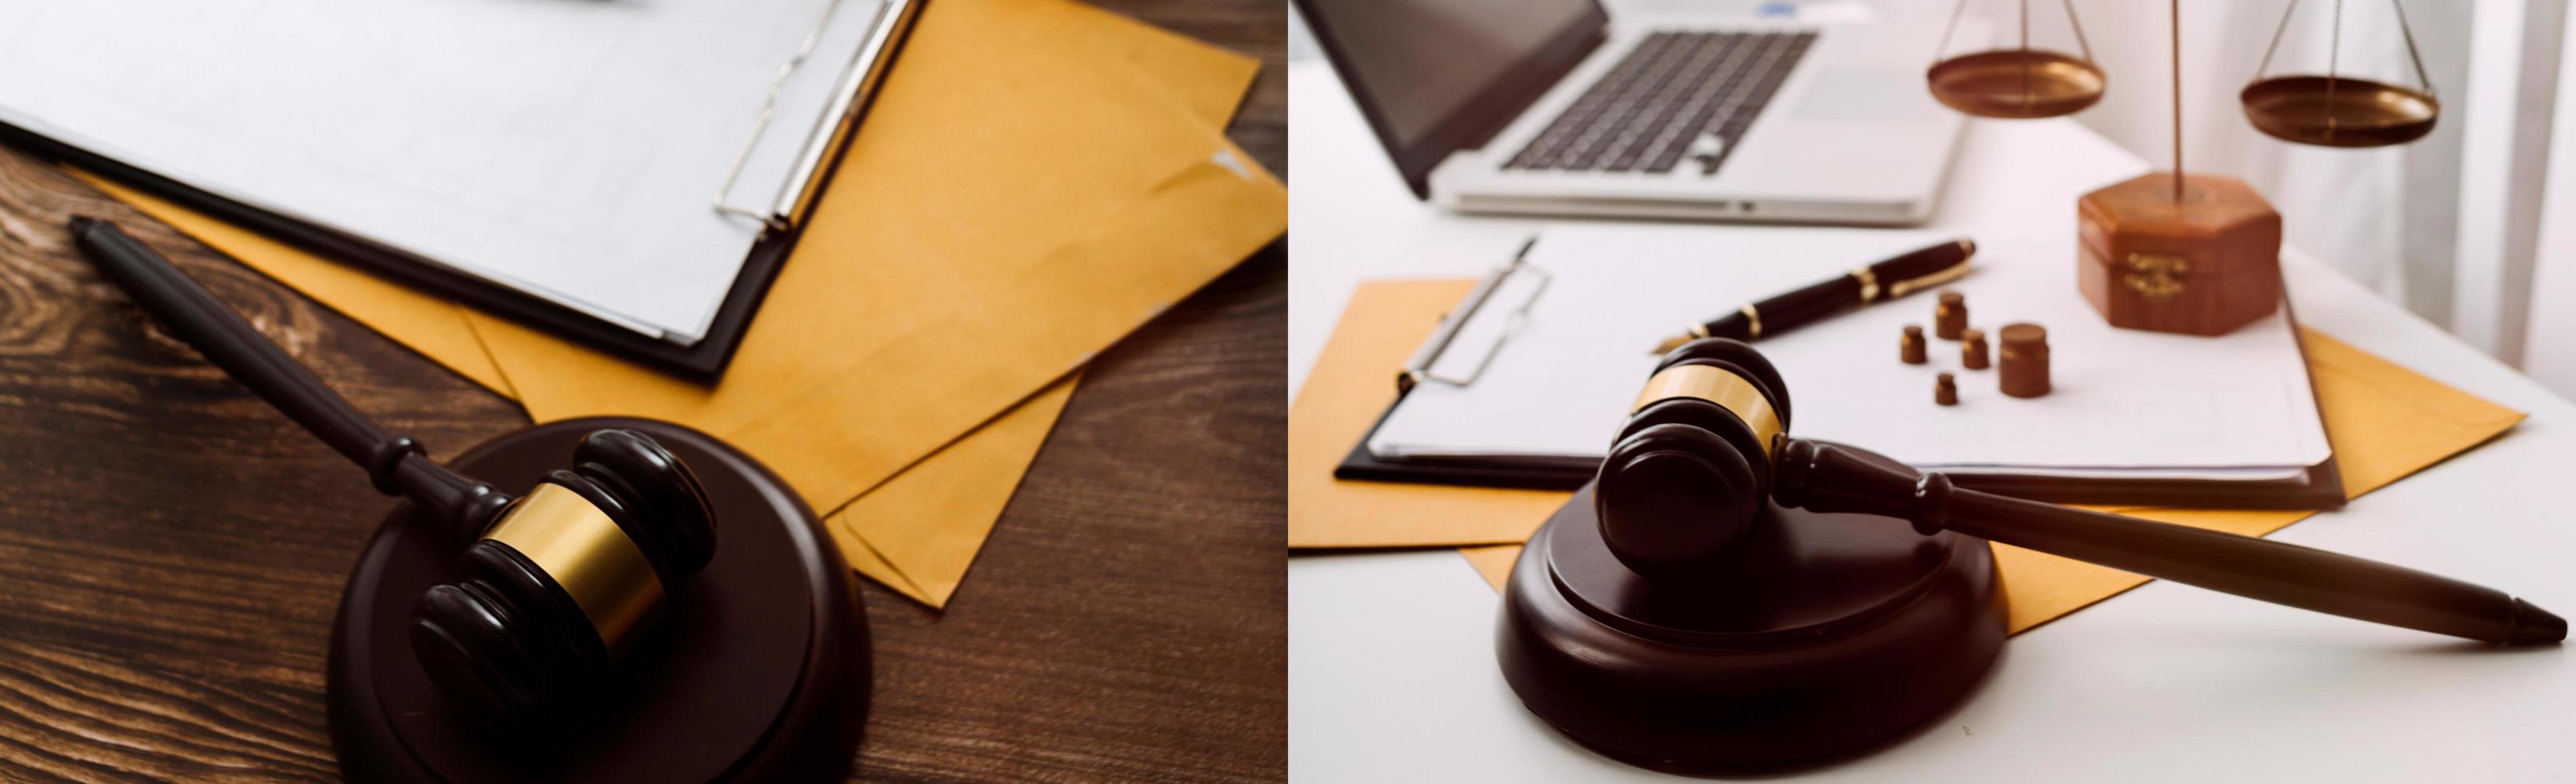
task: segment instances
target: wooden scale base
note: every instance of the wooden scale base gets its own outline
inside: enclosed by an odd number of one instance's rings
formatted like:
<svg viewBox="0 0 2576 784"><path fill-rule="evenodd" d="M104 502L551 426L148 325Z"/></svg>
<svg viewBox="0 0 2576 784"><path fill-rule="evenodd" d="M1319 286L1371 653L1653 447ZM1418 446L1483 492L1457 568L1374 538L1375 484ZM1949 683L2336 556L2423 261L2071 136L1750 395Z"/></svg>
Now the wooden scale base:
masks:
<svg viewBox="0 0 2576 784"><path fill-rule="evenodd" d="M1856 514L1819 514L1774 506L1738 546L1740 561L1685 592L1652 586L1612 556L1598 532L1591 487L1587 485L1531 539L1512 571L1497 639L1500 665L1511 687L1534 714L1591 748L1633 764L1676 772L1719 775L1773 773L1837 761L1885 746L1967 698L1996 660L2005 639L2002 599L1987 542L1949 532L1922 537L1904 520Z"/></svg>
<svg viewBox="0 0 2576 784"><path fill-rule="evenodd" d="M412 522L408 502L393 510L363 552L346 588L335 623L328 674L329 718L342 771L354 781L675 782L838 779L846 775L864 725L871 685L871 646L853 575L804 503L756 461L704 434L668 423L600 417L554 423L500 437L464 453L451 467L514 494L528 491L549 470L569 467L577 439L599 428L628 428L648 433L689 465L702 482L717 519L717 547L707 568L672 594L664 616L621 662L592 706L550 726L512 730L473 721L455 708L429 683L408 642L406 628L415 599L429 586L455 579L455 546Z"/></svg>

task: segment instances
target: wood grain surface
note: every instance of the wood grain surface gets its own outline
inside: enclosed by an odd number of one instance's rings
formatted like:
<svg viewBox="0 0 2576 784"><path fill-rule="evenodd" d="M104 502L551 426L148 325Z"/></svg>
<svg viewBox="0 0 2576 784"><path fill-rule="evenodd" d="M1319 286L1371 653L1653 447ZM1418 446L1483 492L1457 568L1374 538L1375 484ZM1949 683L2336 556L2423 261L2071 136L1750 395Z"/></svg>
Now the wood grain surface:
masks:
<svg viewBox="0 0 2576 784"><path fill-rule="evenodd" d="M424 359L22 154L0 148L0 586L0 779L255 781L338 778L324 719L323 673L331 616L358 547L392 502L372 492L359 472L158 328L77 255L62 224L74 212L107 216L170 257L391 431L416 436L440 459L527 423L524 412ZM876 701L853 778L869 780L1273 780L1285 778L1285 249L1274 244L1097 360L1006 511L969 579L943 614L869 584L863 589L876 637ZM1101 5L1265 61L1232 137L1274 171L1285 173L1284 6L1276 0L1105 0Z"/></svg>

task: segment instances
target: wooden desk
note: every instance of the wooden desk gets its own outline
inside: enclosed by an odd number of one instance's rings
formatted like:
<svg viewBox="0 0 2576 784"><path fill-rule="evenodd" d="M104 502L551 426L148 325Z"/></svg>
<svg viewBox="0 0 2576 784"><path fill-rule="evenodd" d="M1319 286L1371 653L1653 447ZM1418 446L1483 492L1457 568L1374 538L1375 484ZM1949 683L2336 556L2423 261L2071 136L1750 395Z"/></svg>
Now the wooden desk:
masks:
<svg viewBox="0 0 2576 784"><path fill-rule="evenodd" d="M0 779L162 777L198 781L338 778L324 717L324 663L331 616L358 547L392 502L369 489L358 471L156 327L77 255L61 225L75 211L109 216L176 261L391 431L416 436L440 459L528 422L520 408L22 154L0 149L0 586ZM1099 358L1015 495L968 581L943 615L866 584L877 657L873 711L855 779L1277 779L1285 776L1284 394L1286 282L1284 245L1273 245ZM1285 172L1284 11L1269 0L1109 0L1104 6L1264 60L1264 70L1230 135L1273 171Z"/></svg>

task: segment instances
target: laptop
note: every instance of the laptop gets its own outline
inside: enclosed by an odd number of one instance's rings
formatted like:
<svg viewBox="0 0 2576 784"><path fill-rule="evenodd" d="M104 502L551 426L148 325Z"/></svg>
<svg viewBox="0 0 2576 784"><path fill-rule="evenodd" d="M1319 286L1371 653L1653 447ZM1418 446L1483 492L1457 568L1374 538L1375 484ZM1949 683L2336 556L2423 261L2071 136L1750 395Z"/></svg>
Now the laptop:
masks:
<svg viewBox="0 0 2576 784"><path fill-rule="evenodd" d="M1930 98L1922 77L1939 48L1944 19L1827 25L1707 13L1614 19L1594 0L1296 0L1300 12L1416 197L1462 212L1759 222L1912 225L1931 218L1966 120ZM1958 29L1952 47L1984 43L1991 33L1972 20Z"/></svg>

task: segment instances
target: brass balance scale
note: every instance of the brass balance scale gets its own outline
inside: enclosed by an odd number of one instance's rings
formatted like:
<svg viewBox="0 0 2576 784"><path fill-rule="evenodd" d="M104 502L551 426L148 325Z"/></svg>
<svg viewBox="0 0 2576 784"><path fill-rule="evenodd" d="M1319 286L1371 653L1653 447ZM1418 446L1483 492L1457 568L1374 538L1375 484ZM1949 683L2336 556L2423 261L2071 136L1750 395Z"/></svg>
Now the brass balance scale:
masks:
<svg viewBox="0 0 2576 784"><path fill-rule="evenodd" d="M2097 190L2079 200L2080 290L2109 323L2125 328L2207 335L2223 334L2271 313L2282 299L2277 261L2281 218L2259 194L2239 179L2183 173L2180 0L2172 0L2174 168ZM2426 136L2436 125L2440 109L2401 4L2391 0L2421 89L2345 75L2339 71L2343 0L2335 0L2327 70L2324 74L2265 76L2300 3L2289 1L2253 80L2238 95L2252 126L2282 141L2326 147L2365 148L2403 144ZM2081 56L2031 48L2029 0L2020 0L2020 43L2015 47L1942 58L1927 71L1928 88L1938 101L1969 116L2020 119L2064 116L2095 105L2106 91L2106 76L2096 63L2070 0L2060 0ZM1940 44L1944 54L1968 2L1959 0Z"/></svg>

